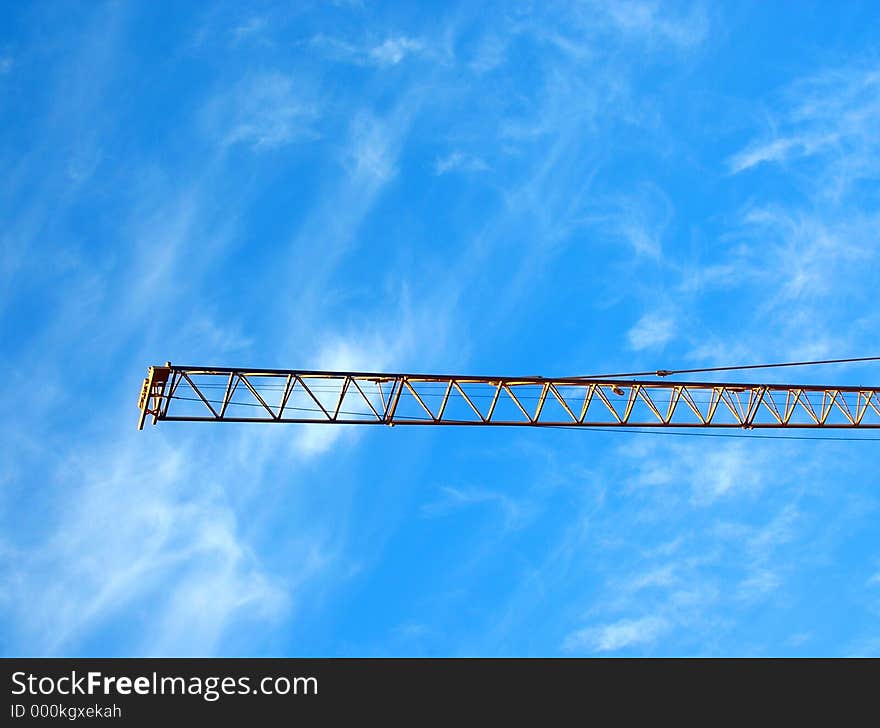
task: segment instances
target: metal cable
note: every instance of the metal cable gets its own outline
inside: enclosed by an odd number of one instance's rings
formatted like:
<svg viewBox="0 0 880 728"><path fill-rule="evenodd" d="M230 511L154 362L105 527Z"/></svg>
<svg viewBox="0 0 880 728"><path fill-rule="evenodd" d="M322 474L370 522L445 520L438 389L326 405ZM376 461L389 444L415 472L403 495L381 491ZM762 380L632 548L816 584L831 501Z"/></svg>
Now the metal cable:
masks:
<svg viewBox="0 0 880 728"><path fill-rule="evenodd" d="M622 377L649 376L664 377L675 374L684 374L708 372L729 371L805 366L880 361L880 356L836 359L777 363L699 368L670 370L660 369L651 371L603 374L571 377L575 379L612 378Z"/></svg>

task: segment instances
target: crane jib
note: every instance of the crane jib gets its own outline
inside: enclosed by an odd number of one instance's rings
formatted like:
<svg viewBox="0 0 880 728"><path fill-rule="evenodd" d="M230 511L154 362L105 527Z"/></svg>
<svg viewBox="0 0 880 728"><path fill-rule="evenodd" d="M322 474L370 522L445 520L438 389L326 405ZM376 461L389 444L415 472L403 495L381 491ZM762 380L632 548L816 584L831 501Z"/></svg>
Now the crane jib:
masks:
<svg viewBox="0 0 880 728"><path fill-rule="evenodd" d="M660 378L621 379L610 377L582 377L498 376L200 367L168 364L150 367L138 400L140 430L149 416L154 424L160 421L334 424L517 426L538 427L783 428L880 428L880 386L677 381Z"/></svg>

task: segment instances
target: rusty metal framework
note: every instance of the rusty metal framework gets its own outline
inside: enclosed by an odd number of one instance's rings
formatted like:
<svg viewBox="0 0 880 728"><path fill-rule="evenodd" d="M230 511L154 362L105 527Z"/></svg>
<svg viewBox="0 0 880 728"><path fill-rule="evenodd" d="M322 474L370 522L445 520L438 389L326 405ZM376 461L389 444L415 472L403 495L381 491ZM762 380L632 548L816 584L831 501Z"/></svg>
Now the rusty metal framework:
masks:
<svg viewBox="0 0 880 728"><path fill-rule="evenodd" d="M149 416L153 421L252 422L271 423L565 427L685 428L690 427L742 428L880 428L880 387L673 381L662 379L570 378L440 375L171 366L151 366L141 392L139 430Z"/></svg>

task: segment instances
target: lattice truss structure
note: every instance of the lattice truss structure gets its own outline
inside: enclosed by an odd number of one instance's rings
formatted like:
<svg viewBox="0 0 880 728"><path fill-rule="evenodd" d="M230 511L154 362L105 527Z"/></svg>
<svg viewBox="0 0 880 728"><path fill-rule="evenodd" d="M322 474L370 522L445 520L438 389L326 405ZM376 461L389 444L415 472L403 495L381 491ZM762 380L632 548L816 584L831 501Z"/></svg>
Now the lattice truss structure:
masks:
<svg viewBox="0 0 880 728"><path fill-rule="evenodd" d="M519 426L542 427L592 427L851 428L880 428L880 387L666 381L662 379L557 378L439 375L187 367L167 365L151 367L141 392L139 430L146 421L178 421L343 424Z"/></svg>

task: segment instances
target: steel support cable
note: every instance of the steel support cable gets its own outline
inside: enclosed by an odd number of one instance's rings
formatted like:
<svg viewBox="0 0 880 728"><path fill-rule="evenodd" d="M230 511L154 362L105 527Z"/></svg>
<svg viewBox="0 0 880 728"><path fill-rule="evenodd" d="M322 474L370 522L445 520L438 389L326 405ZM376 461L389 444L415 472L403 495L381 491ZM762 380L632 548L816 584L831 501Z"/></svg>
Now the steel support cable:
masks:
<svg viewBox="0 0 880 728"><path fill-rule="evenodd" d="M697 368L669 370L661 369L650 371L590 375L571 377L573 379L594 379L641 376L653 376L664 377L677 374L682 374L760 369L806 366L836 364L858 363L880 361L880 356L870 356L868 357L857 357L837 359L777 363Z"/></svg>

